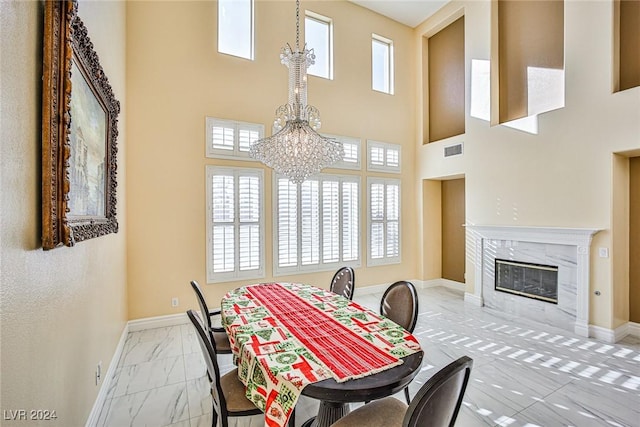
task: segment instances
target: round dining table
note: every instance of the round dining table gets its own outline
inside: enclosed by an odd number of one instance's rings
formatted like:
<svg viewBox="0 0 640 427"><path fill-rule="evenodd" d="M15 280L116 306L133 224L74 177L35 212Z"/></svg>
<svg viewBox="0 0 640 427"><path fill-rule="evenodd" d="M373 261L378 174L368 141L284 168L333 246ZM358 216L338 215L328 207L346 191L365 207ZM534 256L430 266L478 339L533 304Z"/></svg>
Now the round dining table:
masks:
<svg viewBox="0 0 640 427"><path fill-rule="evenodd" d="M332 378L306 385L301 394L321 401L317 416L311 418L304 423L302 427L328 427L350 412L349 403L366 402L389 396L403 390L419 372L424 355L423 350L403 358L403 363L390 369L360 378L338 383Z"/></svg>

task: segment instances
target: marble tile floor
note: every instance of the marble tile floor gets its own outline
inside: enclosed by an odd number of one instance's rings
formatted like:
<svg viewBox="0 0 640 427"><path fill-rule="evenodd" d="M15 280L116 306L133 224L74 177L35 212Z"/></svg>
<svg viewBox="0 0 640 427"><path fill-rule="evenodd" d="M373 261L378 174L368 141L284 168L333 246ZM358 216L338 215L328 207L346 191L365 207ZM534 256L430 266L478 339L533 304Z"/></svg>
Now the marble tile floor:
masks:
<svg viewBox="0 0 640 427"><path fill-rule="evenodd" d="M456 426L505 426L516 427L588 426L640 427L640 339L630 337L617 344L608 344L580 337L564 330L533 322L516 319L509 315L464 303L462 292L438 287L419 290L420 316L415 332L425 351L425 358L420 372L410 386L411 396L438 369L462 355L469 355L475 361L471 378ZM98 427L149 426L195 427L211 426L211 404L204 362L190 324L129 333L98 422ZM296 408L296 426L317 412L318 402L302 396ZM230 426L245 427L264 426L263 416L230 419ZM356 289L356 301L377 311L382 294L359 295ZM221 356L221 369L226 371L232 368L231 356ZM396 397L403 400L400 392Z"/></svg>

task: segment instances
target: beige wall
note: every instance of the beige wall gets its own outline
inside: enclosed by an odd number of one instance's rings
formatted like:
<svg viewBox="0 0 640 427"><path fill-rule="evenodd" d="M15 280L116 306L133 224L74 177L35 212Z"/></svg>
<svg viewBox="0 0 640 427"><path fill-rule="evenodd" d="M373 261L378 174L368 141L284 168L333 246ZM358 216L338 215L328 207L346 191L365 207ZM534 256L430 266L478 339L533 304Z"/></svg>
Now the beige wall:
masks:
<svg viewBox="0 0 640 427"><path fill-rule="evenodd" d="M279 61L280 48L286 43L295 43L295 2L257 1L255 13L256 42L254 62L217 53L216 29L217 11L216 2L127 2L127 32L128 134L127 169L132 178L128 183L128 249L129 315L130 319L182 312L196 305L188 282L193 279L205 284L205 164L228 165L232 162L204 158L205 116L210 116L265 124L269 136L275 109L287 100L287 70ZM402 264L366 269L366 233L361 233L363 267L356 269L357 287L415 278L419 264L415 251L419 237L414 231L418 222L414 194L414 159L415 100L414 87L415 61L411 29L348 2L302 2L301 7L334 19L335 59L334 81L311 76L309 82L309 100L322 114L323 132L361 138L365 148L367 139L403 144L403 166L402 181ZM395 95L372 92L370 77L371 33L393 39L395 55ZM327 287L334 271L273 278L271 169L265 169L266 210L266 276L263 280L301 281ZM203 291L212 305L217 305L225 292L246 282L206 284ZM362 224L366 224L365 207L366 169L364 165L361 175ZM171 308L171 297L180 298L180 307Z"/></svg>
<svg viewBox="0 0 640 427"><path fill-rule="evenodd" d="M590 309L590 323L607 328L617 328L622 317L614 311L614 294L618 290L613 286L611 266L613 256L628 256L628 254L614 254L609 258L597 258L597 247L612 247L612 153L640 148L640 88L635 88L615 94L611 94L613 46L612 40L613 4L607 1L565 1L565 107L539 116L539 134L533 135L503 126L490 126L488 122L469 116L471 59L489 60L491 53L491 2L469 0L450 3L417 28L414 35L416 41L463 8L465 17L466 105L466 131L464 135L422 146L422 135L417 135L417 179L429 179L464 174L466 178L467 223L479 225L505 225L567 227L592 227L604 230L597 234L592 244L591 277L591 291L601 290L599 298L591 292ZM443 146L464 141L464 155L442 160ZM467 273L473 270L473 253L467 253ZM467 277L467 292L472 292L476 284ZM421 78L417 80L417 93L423 93ZM423 71L419 62L416 76L421 76ZM416 47L416 58L422 54L420 47Z"/></svg>
<svg viewBox="0 0 640 427"><path fill-rule="evenodd" d="M464 17L461 17L426 40L421 40L428 45L428 55L423 56L423 67L426 61L428 72L428 83L428 116L428 136L428 142L436 141L465 133L465 119L464 110L465 102L464 49Z"/></svg>
<svg viewBox="0 0 640 427"><path fill-rule="evenodd" d="M442 180L442 278L464 283L465 281L465 261L466 257L465 242L466 244L464 222L465 224L465 179Z"/></svg>
<svg viewBox="0 0 640 427"><path fill-rule="evenodd" d="M99 390L94 379L96 364L101 361L106 372L126 321L126 230L125 205L126 173L124 167L118 169L118 209L120 233L79 243L74 247L42 251L40 243L41 91L43 2L2 2L0 6L1 87L2 93L0 112L2 142L0 146L1 168L0 228L1 246L0 288L1 292L1 410L42 409L56 410L57 420L40 422L2 420L2 426L42 425L67 427L84 425ZM124 2L80 2L79 11L122 108L119 126L119 165L125 164L125 71Z"/></svg>
<svg viewBox="0 0 640 427"><path fill-rule="evenodd" d="M636 323L640 323L640 263L637 262L640 257L640 157L634 157L629 160L629 188L630 192L629 225L629 242L630 246L629 251L629 320Z"/></svg>

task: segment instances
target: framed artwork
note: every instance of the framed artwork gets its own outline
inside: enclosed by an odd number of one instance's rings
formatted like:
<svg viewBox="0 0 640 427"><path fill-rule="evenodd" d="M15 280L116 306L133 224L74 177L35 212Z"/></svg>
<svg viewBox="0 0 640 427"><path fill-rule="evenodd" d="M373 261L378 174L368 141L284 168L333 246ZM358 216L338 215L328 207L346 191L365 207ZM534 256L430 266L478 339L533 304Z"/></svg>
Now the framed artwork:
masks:
<svg viewBox="0 0 640 427"><path fill-rule="evenodd" d="M43 249L51 249L62 245L71 246L78 242L119 231L116 217L117 119L120 108L90 40L86 28L77 13L77 1L44 1L45 11L43 74L42 176L42 241Z"/></svg>

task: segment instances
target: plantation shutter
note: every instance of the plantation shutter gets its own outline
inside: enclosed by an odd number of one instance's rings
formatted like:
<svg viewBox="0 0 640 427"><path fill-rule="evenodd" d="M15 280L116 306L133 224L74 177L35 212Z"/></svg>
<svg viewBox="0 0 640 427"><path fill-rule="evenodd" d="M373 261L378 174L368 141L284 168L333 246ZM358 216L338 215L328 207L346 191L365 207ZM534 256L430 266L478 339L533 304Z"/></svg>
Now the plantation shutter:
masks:
<svg viewBox="0 0 640 427"><path fill-rule="evenodd" d="M297 186L284 177L277 180L278 218L278 265L281 267L296 266L298 254L297 249Z"/></svg>

